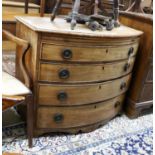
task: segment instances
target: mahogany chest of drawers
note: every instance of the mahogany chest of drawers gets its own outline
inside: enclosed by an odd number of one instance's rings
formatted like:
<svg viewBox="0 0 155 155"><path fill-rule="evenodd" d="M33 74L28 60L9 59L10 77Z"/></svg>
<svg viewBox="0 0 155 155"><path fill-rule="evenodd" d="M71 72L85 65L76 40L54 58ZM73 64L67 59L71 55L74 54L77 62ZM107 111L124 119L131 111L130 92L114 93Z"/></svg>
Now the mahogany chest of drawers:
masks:
<svg viewBox="0 0 155 155"><path fill-rule="evenodd" d="M34 96L33 110L32 119L34 120L33 129L34 135L37 135L48 132L86 132L96 128L114 117L121 112L126 90L127 92L130 82L132 69L133 67L139 43L139 39L143 32L132 29L128 27L122 26L111 31L105 31L107 30L93 32L84 25L77 25L74 31L70 29L70 24L58 17L52 24L49 18L31 17L17 17L17 36L29 41L31 46L29 51L26 56L26 65L29 73L32 79L32 89ZM22 78L18 64L18 54L17 57L17 69L16 76L22 80ZM18 49L21 47L16 48L19 55Z"/></svg>

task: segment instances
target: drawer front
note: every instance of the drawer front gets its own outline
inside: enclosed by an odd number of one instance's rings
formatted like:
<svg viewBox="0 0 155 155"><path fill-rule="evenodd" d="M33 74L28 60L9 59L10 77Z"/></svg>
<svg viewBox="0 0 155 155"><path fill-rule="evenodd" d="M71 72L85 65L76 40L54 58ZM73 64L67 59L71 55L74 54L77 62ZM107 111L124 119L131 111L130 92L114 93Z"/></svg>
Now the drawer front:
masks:
<svg viewBox="0 0 155 155"><path fill-rule="evenodd" d="M64 128L78 127L82 126L89 125L106 120L112 118L120 112L122 108L122 103L124 99L124 95L122 95L120 96L107 101L98 103L99 104L94 104L82 106L64 107L42 107L38 108L37 115L38 120L37 121L37 127L40 128L53 128L51 129L59 128L57 129Z"/></svg>
<svg viewBox="0 0 155 155"><path fill-rule="evenodd" d="M113 61L117 60L126 59L130 56L134 56L136 54L138 46L138 43L131 44L131 45L111 47L109 46L96 47L92 46L86 47L76 47L72 46L62 45L49 44L43 43L42 46L41 59L55 61L66 61L85 62L101 62L105 61L105 62L109 61Z"/></svg>
<svg viewBox="0 0 155 155"><path fill-rule="evenodd" d="M133 57L130 61L126 60L127 61L122 61L113 63L95 64L67 64L53 63L54 64L47 63L41 63L40 66L40 74L39 79L40 81L55 82L75 83L80 82L88 82L103 81L118 78L127 74L131 72L133 67L134 61L135 58Z"/></svg>
<svg viewBox="0 0 155 155"><path fill-rule="evenodd" d="M50 105L63 106L76 105L80 105L92 103L106 100L117 96L125 92L128 88L131 75L128 75L128 76L115 80L111 81L93 84L81 84L77 85L57 84L39 84L38 92L39 90L38 99L38 103L41 105Z"/></svg>

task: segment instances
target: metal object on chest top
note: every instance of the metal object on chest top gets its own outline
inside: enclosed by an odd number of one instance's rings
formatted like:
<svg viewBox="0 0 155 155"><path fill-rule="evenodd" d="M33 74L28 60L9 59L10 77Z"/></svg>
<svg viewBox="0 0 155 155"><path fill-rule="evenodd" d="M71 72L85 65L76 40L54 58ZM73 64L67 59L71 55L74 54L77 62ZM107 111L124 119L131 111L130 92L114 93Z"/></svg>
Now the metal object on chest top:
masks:
<svg viewBox="0 0 155 155"><path fill-rule="evenodd" d="M118 18L119 16L119 0L113 0L113 11L111 16L106 16L102 13L103 14L99 14L99 10L102 10L104 13L104 8L102 2L102 0L90 0L90 2L87 2L92 6L94 6L93 14L91 15L89 15L79 14L80 4L81 0L75 0L74 3L72 11L66 18L67 22L70 22L71 24L71 28L73 31L77 23L86 24L92 31L101 30L105 27L108 31L112 30L114 27L118 27L120 26ZM53 21L55 18L57 14L58 10L61 6L61 2L62 4L63 0L57 0L57 1L53 10L52 13L51 17L51 21Z"/></svg>

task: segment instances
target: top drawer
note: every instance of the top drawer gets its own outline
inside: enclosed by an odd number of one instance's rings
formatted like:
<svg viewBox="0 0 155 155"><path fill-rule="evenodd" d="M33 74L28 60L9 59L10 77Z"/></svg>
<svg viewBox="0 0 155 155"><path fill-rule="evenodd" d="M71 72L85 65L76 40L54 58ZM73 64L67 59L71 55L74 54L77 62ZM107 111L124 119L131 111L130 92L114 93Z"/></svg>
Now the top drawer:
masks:
<svg viewBox="0 0 155 155"><path fill-rule="evenodd" d="M61 45L52 44L42 43L41 59L45 60L56 61L62 61L81 62L102 62L119 60L126 59L130 56L135 56L138 48L138 42L128 45L118 46L103 46L99 47L99 46L96 47L92 46L84 47L78 46L80 47L75 46Z"/></svg>

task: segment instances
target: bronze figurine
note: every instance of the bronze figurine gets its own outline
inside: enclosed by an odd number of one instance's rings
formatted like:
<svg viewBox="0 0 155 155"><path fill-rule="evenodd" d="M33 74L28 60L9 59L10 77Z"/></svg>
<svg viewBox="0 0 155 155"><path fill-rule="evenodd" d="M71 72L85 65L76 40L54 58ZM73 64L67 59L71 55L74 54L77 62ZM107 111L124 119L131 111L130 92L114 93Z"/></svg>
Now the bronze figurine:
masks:
<svg viewBox="0 0 155 155"><path fill-rule="evenodd" d="M92 6L94 6L93 13L92 15L88 15L82 14L79 13L80 5L81 0L75 0L72 11L66 19L66 21L71 23L71 28L73 31L77 23L81 23L85 24L93 31L98 30L102 30L103 27L106 27L106 30L111 30L115 27L119 27L120 24L119 23L118 16L119 18L119 0L113 0L113 11L112 16L106 16L102 14L99 14L99 10L101 10L104 12L106 12L103 6L102 1L103 0L90 0L89 4L87 5ZM52 12L51 19L52 22L55 18L57 14L58 10L61 6L63 0L57 0L56 4Z"/></svg>

